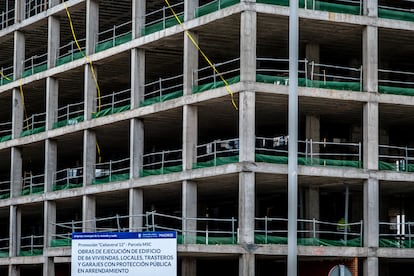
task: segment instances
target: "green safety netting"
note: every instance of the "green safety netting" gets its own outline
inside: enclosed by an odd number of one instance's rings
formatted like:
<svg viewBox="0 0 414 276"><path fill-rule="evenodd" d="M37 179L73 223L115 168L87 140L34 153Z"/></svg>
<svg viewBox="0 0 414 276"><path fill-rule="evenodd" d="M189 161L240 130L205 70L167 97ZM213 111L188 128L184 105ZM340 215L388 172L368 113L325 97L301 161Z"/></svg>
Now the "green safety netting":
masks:
<svg viewBox="0 0 414 276"><path fill-rule="evenodd" d="M21 193L22 196L26 195L35 194L42 194L44 191L44 187L26 187L28 188L24 188Z"/></svg>
<svg viewBox="0 0 414 276"><path fill-rule="evenodd" d="M51 247L58 247L71 246L71 243L73 241L69 238L65 238L67 239L55 239L51 240Z"/></svg>
<svg viewBox="0 0 414 276"><path fill-rule="evenodd" d="M406 165L402 168L395 163L396 162L391 162L379 161L379 170L388 170L393 171L410 172L414 172L414 164L404 164Z"/></svg>
<svg viewBox="0 0 414 276"><path fill-rule="evenodd" d="M321 1L315 1L315 6L314 8L317 10L333 12L340 13L344 13L358 15L360 14L360 6L358 5L350 5L344 4L332 3ZM289 6L289 0L257 0L258 4L259 3L278 5L285 6ZM307 0L307 4L306 2L308 8L313 9L313 4L314 6L313 1L309 0ZM299 7L304 9L305 5L305 0L300 0L299 3Z"/></svg>
<svg viewBox="0 0 414 276"><path fill-rule="evenodd" d="M157 23L152 24L144 28L143 27L142 33L143 35L147 35L161 30L179 24L176 18L174 17L167 19ZM184 15L180 14L182 15L178 15L178 19L179 18L181 22L184 22Z"/></svg>
<svg viewBox="0 0 414 276"><path fill-rule="evenodd" d="M132 34L130 31L129 33L113 38L109 41L102 42L97 44L95 47L95 52L99 52L107 49L127 42L132 40Z"/></svg>
<svg viewBox="0 0 414 276"><path fill-rule="evenodd" d="M42 255L43 253L43 249L34 249L30 250L21 250L19 254L19 256L35 256Z"/></svg>
<svg viewBox="0 0 414 276"><path fill-rule="evenodd" d="M26 70L23 72L22 77L26 77L31 75L37 73L47 70L47 64L41 64L43 65L34 66L33 68Z"/></svg>
<svg viewBox="0 0 414 276"><path fill-rule="evenodd" d="M73 61L83 57L85 55L81 52L77 51L77 52L72 53L68 55L62 56L64 57L57 58L56 62L56 66L57 66Z"/></svg>
<svg viewBox="0 0 414 276"><path fill-rule="evenodd" d="M307 80L306 83L306 87L322 88L329 89L342 90L361 91L361 83L357 82L349 82L331 81L311 80Z"/></svg>
<svg viewBox="0 0 414 276"><path fill-rule="evenodd" d="M7 135L0 137L0 142L4 142L10 140L11 140L12 136L13 135Z"/></svg>
<svg viewBox="0 0 414 276"><path fill-rule="evenodd" d="M342 166L349 167L360 168L362 164L361 163L360 161L345 160L321 159L317 158L312 158L298 157L298 164L301 165L310 165L315 166L313 165L328 166ZM288 162L288 157L286 156L275 156L263 154L255 154L255 158L256 162L261 162L281 164L287 164Z"/></svg>
<svg viewBox="0 0 414 276"><path fill-rule="evenodd" d="M84 185L81 183L74 184L72 183L65 183L67 184L59 185L53 185L53 191L65 190L70 189L82 187Z"/></svg>
<svg viewBox="0 0 414 276"><path fill-rule="evenodd" d="M217 0L209 3L200 7L196 8L195 14L197 18L198 17L211 13L220 9L222 9L238 3L241 1L239 0Z"/></svg>
<svg viewBox="0 0 414 276"><path fill-rule="evenodd" d="M46 131L45 130L45 126L41 126L43 127L38 127L33 129L25 130L21 132L20 137L23 137L31 135L42 132Z"/></svg>
<svg viewBox="0 0 414 276"><path fill-rule="evenodd" d="M407 11L399 11L383 8L379 8L378 11L378 16L382 18L394 19L399 20L410 21L414 21L414 13Z"/></svg>
<svg viewBox="0 0 414 276"><path fill-rule="evenodd" d="M210 83L200 85L196 86L193 86L192 91L193 89L193 93L197 93L212 89L225 86L225 84L222 80L218 80L218 81ZM235 76L237 77L234 77L227 79L226 80L229 85L232 84L236 83L240 81L240 76Z"/></svg>
<svg viewBox="0 0 414 276"><path fill-rule="evenodd" d="M412 241L408 239L407 240L403 239L392 239L380 238L379 241L379 245L380 247L397 248L413 248L414 246L412 245L414 245Z"/></svg>
<svg viewBox="0 0 414 276"><path fill-rule="evenodd" d="M257 3L269 4L285 6L289 6L289 0L256 0Z"/></svg>
<svg viewBox="0 0 414 276"><path fill-rule="evenodd" d="M103 184L111 182L122 181L127 180L131 177L129 177L129 173L126 173L122 174L114 174L110 176L97 179L94 179L92 182L92 184Z"/></svg>
<svg viewBox="0 0 414 276"><path fill-rule="evenodd" d="M342 246L361 247L361 239L357 238L349 239L346 241L342 239L338 240L323 239L317 238L297 238L297 245L308 246ZM256 233L255 238L255 244L288 244L288 237L257 235Z"/></svg>
<svg viewBox="0 0 414 276"><path fill-rule="evenodd" d="M0 258L10 257L9 256L9 252L7 251L0 250Z"/></svg>
<svg viewBox="0 0 414 276"><path fill-rule="evenodd" d="M389 86L384 86L380 85L378 88L380 93L388 94L392 94L410 96L414 96L414 88L393 87Z"/></svg>
<svg viewBox="0 0 414 276"><path fill-rule="evenodd" d="M10 193L2 193L4 194L0 194L0 199L5 199L10 198Z"/></svg>
<svg viewBox="0 0 414 276"><path fill-rule="evenodd" d="M176 172L181 172L182 170L182 165L176 165L178 166L173 166L165 167L158 169L145 169L140 171L140 176L142 177L154 175L158 175L171 173Z"/></svg>
<svg viewBox="0 0 414 276"><path fill-rule="evenodd" d="M221 157L218 157L208 161L202 162L200 162L193 164L193 169L203 168L217 166L231 163L235 163L239 162L239 156L237 155L233 156Z"/></svg>
<svg viewBox="0 0 414 276"><path fill-rule="evenodd" d="M56 122L53 124L53 128L58 128L69 125L73 125L83 121L84 120L84 116L82 115L80 116L79 116L69 119Z"/></svg>
<svg viewBox="0 0 414 276"><path fill-rule="evenodd" d="M5 85L3 84L11 83L13 80L13 75L9 76L8 75L8 79L3 77L0 77L0 85Z"/></svg>
<svg viewBox="0 0 414 276"><path fill-rule="evenodd" d="M126 106L116 107L112 107L104 109L94 113L92 113L92 118L96 118L105 116L113 114L118 113L129 110L130 109L130 105L124 105Z"/></svg>
<svg viewBox="0 0 414 276"><path fill-rule="evenodd" d="M207 239L205 236L198 236L194 237L188 237L186 241L186 244L199 244L218 245L237 244L237 238L235 237L210 237L210 235ZM177 235L177 243L180 244L184 244L183 238L182 235Z"/></svg>
<svg viewBox="0 0 414 276"><path fill-rule="evenodd" d="M151 105L155 103L162 102L172 99L177 98L183 96L183 91L181 90L173 92L160 96L153 97L145 100L140 103L140 107L145 106Z"/></svg>

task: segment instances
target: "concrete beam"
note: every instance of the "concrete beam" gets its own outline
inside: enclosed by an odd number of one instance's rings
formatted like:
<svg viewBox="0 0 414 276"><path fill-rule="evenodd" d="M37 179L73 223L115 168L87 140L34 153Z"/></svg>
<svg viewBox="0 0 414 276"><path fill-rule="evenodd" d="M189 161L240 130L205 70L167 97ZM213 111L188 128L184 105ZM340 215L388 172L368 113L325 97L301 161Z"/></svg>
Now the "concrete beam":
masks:
<svg viewBox="0 0 414 276"><path fill-rule="evenodd" d="M143 231L143 227L144 225L142 216L144 212L143 201L143 190L138 188L134 188L136 189L130 189L129 192L129 228L131 232L138 231Z"/></svg>
<svg viewBox="0 0 414 276"><path fill-rule="evenodd" d="M142 168L143 163L144 145L144 124L142 120L138 119L130 119L130 155L131 153L130 160L130 179L139 177L140 171Z"/></svg>
<svg viewBox="0 0 414 276"><path fill-rule="evenodd" d="M195 244L196 238L197 222L192 218L197 218L197 194L198 192L197 187L197 183L190 181L185 180L182 184L182 208L183 220L182 224L183 234L183 244Z"/></svg>
<svg viewBox="0 0 414 276"><path fill-rule="evenodd" d="M193 165L196 161L196 153L197 155L196 149L198 141L198 111L197 106L184 105L183 108L183 170L191 170Z"/></svg>

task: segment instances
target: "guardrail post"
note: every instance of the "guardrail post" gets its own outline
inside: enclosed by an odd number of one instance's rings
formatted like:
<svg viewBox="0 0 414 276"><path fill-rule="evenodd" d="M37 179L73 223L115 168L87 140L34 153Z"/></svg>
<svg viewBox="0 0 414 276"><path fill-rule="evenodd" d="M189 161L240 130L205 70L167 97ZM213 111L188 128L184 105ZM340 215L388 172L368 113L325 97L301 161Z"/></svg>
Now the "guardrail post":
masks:
<svg viewBox="0 0 414 276"><path fill-rule="evenodd" d="M265 216L265 244L269 243L268 242L268 218L269 217Z"/></svg>
<svg viewBox="0 0 414 276"><path fill-rule="evenodd" d="M309 139L310 149L310 160L312 166L313 164L313 140L311 139Z"/></svg>
<svg viewBox="0 0 414 276"><path fill-rule="evenodd" d="M408 171L406 172L410 171L408 169L408 148L406 145L405 150L405 158L404 163L405 161L404 167L404 171Z"/></svg>
<svg viewBox="0 0 414 276"><path fill-rule="evenodd" d="M33 254L34 248L34 237L32 234L30 237L30 246L31 254Z"/></svg>
<svg viewBox="0 0 414 276"><path fill-rule="evenodd" d="M314 217L312 220L312 226L313 238L314 242L316 238L316 221Z"/></svg>
<svg viewBox="0 0 414 276"><path fill-rule="evenodd" d="M116 214L117 225L118 231L119 232L121 232L121 230L119 218L119 214Z"/></svg>
<svg viewBox="0 0 414 276"><path fill-rule="evenodd" d="M115 46L116 42L116 25L114 25L113 28L113 33L112 42L112 46Z"/></svg>
<svg viewBox="0 0 414 276"><path fill-rule="evenodd" d="M160 76L159 81L159 91L160 101L161 103L162 91L162 79Z"/></svg>
<svg viewBox="0 0 414 276"><path fill-rule="evenodd" d="M235 220L233 216L232 219L232 244L235 244Z"/></svg>
<svg viewBox="0 0 414 276"><path fill-rule="evenodd" d="M360 245L362 248L363 244L363 222L361 219L360 224Z"/></svg>
<svg viewBox="0 0 414 276"><path fill-rule="evenodd" d="M165 151L162 151L161 154L161 174L164 174L164 165Z"/></svg>
<svg viewBox="0 0 414 276"><path fill-rule="evenodd" d="M214 166L217 166L217 141L214 141L214 160L213 158L214 162Z"/></svg>
<svg viewBox="0 0 414 276"><path fill-rule="evenodd" d="M166 20L165 15L166 17L165 11L165 7L164 5L162 9L163 13L163 22L162 20L163 24L163 29L165 29L166 25Z"/></svg>
<svg viewBox="0 0 414 276"><path fill-rule="evenodd" d="M151 213L152 222L152 226L154 233L155 231L155 214L153 210Z"/></svg>

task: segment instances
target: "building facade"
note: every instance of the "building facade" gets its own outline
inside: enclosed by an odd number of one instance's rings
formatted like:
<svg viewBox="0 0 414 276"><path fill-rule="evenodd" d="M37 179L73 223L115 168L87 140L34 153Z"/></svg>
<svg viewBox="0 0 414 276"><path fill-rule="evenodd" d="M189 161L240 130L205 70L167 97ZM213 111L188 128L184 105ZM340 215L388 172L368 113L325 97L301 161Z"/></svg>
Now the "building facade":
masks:
<svg viewBox="0 0 414 276"><path fill-rule="evenodd" d="M148 0L0 0L0 275L70 275L71 232L176 230L178 235L178 275L287 275L287 196L289 48L289 0L188 0L180 1ZM412 244L414 157L414 63L410 55L414 52L414 3L409 0L299 0L298 138L298 275L327 275L335 266L344 265L355 275L399 275L414 268Z"/></svg>

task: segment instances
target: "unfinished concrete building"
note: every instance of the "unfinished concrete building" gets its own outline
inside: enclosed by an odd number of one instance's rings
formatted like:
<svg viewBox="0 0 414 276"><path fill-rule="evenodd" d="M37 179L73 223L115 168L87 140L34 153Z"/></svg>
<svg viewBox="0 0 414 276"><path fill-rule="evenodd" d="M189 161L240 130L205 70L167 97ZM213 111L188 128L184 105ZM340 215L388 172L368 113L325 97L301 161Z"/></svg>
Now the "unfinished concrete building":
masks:
<svg viewBox="0 0 414 276"><path fill-rule="evenodd" d="M125 0L0 0L0 275L70 275L71 232L176 230L178 234L178 275L258 275L287 275L287 246L288 50L289 0ZM414 217L413 199L414 147L414 61L414 3L410 0L300 0L299 5L299 48L298 239L298 275L326 275L335 265L344 265L355 275L398 275L414 269L412 234ZM199 46L202 52L191 42L190 35Z"/></svg>

